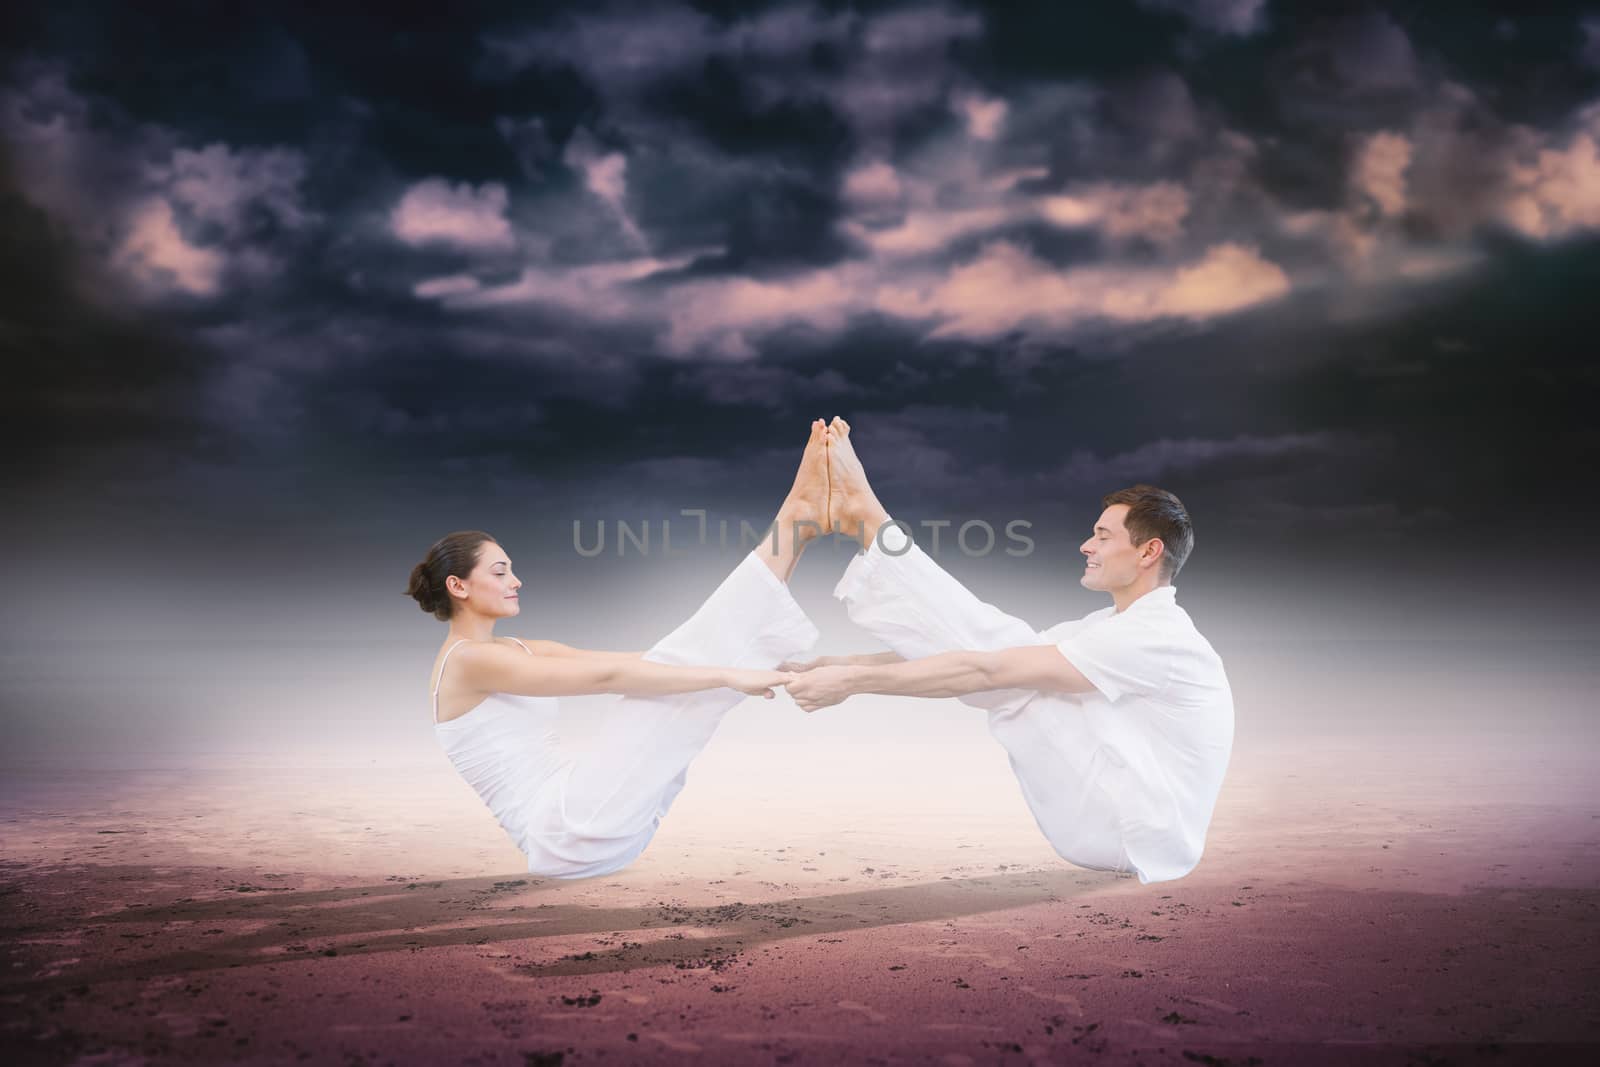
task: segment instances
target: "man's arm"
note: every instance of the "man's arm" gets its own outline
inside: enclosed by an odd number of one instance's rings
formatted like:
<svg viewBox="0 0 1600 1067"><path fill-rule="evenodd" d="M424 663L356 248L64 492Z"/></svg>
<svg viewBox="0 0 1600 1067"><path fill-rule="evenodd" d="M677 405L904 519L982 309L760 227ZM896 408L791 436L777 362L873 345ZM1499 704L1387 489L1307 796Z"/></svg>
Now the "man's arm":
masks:
<svg viewBox="0 0 1600 1067"><path fill-rule="evenodd" d="M1086 693L1096 688L1052 644L987 651L955 651L909 661L871 665L822 667L796 676L786 687L798 704L808 711L830 706L858 693L936 698L957 697L996 689L1019 689L1066 693Z"/></svg>

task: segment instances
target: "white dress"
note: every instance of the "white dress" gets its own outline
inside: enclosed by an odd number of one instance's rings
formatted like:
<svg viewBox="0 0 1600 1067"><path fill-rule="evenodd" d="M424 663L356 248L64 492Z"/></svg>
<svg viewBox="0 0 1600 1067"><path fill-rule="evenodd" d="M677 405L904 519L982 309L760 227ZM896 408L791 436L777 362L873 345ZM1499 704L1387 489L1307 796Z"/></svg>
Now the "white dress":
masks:
<svg viewBox="0 0 1600 1067"><path fill-rule="evenodd" d="M1152 590L1119 614L1111 606L1041 633L974 595L893 527L885 527L885 551L876 541L853 560L835 590L853 620L908 660L955 650L992 650L1052 643L1097 689L1083 694L1044 693L1030 690L998 690L964 696L963 702L988 710L990 733L1005 747L1025 799L1050 845L1067 861L1089 868L1136 872L1142 884L1179 878L1197 865L1231 751L1234 719L1231 691L1219 657L1177 603L1172 585Z"/></svg>
<svg viewBox="0 0 1600 1067"><path fill-rule="evenodd" d="M434 690L435 734L449 759L526 856L529 872L558 877L581 877L612 873L639 857L686 780L688 765L707 743L726 712L745 698L729 687L667 696L617 698L609 708L603 742L580 757L565 750L556 731L557 699L495 693L463 715L444 722L437 721L437 684ZM645 654L647 660L663 664L768 670L811 649L819 635L787 588L758 557L759 547L741 562L694 615ZM447 652L438 674L443 674L456 642Z"/></svg>

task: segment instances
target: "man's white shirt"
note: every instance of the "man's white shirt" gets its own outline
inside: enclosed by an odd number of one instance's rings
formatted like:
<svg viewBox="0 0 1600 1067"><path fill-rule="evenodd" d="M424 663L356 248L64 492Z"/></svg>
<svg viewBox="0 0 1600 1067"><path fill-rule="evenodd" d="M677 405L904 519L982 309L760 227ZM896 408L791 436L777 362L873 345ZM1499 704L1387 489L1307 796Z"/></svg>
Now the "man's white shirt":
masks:
<svg viewBox="0 0 1600 1067"><path fill-rule="evenodd" d="M1148 882L1183 876L1197 864L1231 753L1234 724L1233 699L1221 659L1176 601L1176 588L1168 584L1144 594L1119 614L1112 605L1045 631L1043 635L1096 689L1063 697L1082 708L1090 730L1100 742L1107 759L1100 784L1116 800L1126 852Z"/></svg>

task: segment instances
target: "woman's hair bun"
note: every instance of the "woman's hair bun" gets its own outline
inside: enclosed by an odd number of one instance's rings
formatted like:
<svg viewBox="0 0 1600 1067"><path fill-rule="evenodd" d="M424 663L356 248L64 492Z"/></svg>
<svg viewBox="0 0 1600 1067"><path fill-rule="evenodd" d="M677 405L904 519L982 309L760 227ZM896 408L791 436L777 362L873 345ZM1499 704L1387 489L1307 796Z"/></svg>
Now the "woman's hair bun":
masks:
<svg viewBox="0 0 1600 1067"><path fill-rule="evenodd" d="M406 593L417 601L421 609L431 614L436 612L437 604L436 594L428 577L426 561L418 564L412 569Z"/></svg>
<svg viewBox="0 0 1600 1067"><path fill-rule="evenodd" d="M424 559L412 569L406 593L416 601L422 610L431 614L441 621L449 621L453 610L453 603L446 590L446 580L451 574L464 578L469 575L476 564L482 545L494 542L494 538L481 531L457 531L446 536L432 546Z"/></svg>

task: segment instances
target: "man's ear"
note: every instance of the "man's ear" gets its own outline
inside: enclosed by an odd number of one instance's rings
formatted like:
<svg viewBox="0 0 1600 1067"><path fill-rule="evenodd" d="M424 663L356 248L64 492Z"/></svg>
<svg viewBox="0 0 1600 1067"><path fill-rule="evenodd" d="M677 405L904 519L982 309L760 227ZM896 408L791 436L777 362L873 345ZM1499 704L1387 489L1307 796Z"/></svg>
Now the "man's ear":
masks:
<svg viewBox="0 0 1600 1067"><path fill-rule="evenodd" d="M1140 566L1156 565L1164 553L1164 542L1158 537L1153 537L1140 546Z"/></svg>

